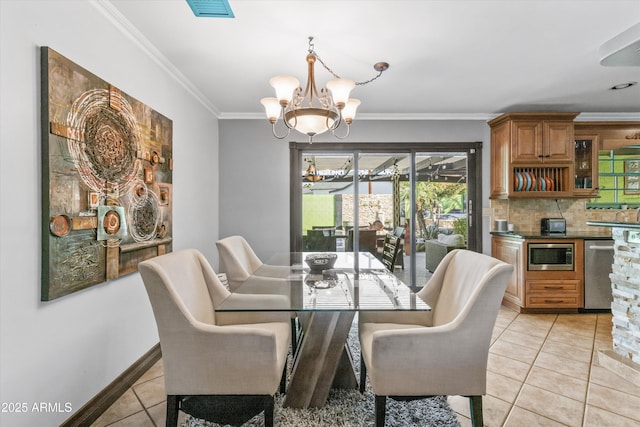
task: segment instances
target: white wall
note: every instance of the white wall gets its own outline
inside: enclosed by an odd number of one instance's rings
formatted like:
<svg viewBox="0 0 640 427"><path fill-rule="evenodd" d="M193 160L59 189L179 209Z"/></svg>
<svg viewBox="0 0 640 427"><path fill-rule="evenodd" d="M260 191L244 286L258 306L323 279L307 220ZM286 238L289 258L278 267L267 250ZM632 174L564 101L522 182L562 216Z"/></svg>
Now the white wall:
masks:
<svg viewBox="0 0 640 427"><path fill-rule="evenodd" d="M260 258L265 259L276 252L289 250L289 140L306 142L306 138L301 135L290 134L291 139L276 140L271 133L271 125L266 120L220 120L220 158L225 160L220 164L220 201L221 205L220 220L220 237L241 234L245 236ZM454 121L450 120L430 121L376 121L355 119L348 142L387 142L391 145L395 142L483 142L483 207L489 207L489 196L490 130L485 120ZM483 218L483 252L490 253L490 240L488 219ZM314 139L314 144L339 141L325 134Z"/></svg>
<svg viewBox="0 0 640 427"><path fill-rule="evenodd" d="M40 147L39 46L46 45L169 118L173 120L174 186L173 214L174 226L174 250L189 247L199 248L217 267L217 253L213 245L218 236L218 120L190 95L134 42L119 31L97 3L84 1L50 1L0 0L0 154L0 316L0 403L27 403L29 412L21 414L0 413L0 426L57 426L72 414L67 412L31 413L33 403L70 403L73 413L119 375L158 341L156 327L143 285L137 273L48 302L40 302L41 222L40 188Z"/></svg>

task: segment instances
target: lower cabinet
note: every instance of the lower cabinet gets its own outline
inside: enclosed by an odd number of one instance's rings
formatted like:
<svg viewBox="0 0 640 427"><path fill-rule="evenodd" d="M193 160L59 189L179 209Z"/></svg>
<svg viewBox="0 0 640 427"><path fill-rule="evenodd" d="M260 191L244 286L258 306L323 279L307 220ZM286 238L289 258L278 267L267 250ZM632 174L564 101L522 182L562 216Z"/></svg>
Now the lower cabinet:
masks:
<svg viewBox="0 0 640 427"><path fill-rule="evenodd" d="M492 239L492 256L514 266L514 270L511 278L508 284L503 301L504 305L514 309L518 309L524 305L524 289L523 266L525 261L523 247L523 240L493 236Z"/></svg>
<svg viewBox="0 0 640 427"><path fill-rule="evenodd" d="M525 280L525 292L526 298L524 307L529 308L578 308L582 307L582 294L581 289L582 281L568 279L566 280Z"/></svg>
<svg viewBox="0 0 640 427"><path fill-rule="evenodd" d="M492 256L514 266L514 271L503 299L503 305L522 312L530 311L551 312L574 311L584 306L584 267L583 262L584 240L580 239L566 239L561 242L574 243L574 271L529 271L527 267L527 261L528 243L550 242L550 239L527 239L496 236L492 236Z"/></svg>

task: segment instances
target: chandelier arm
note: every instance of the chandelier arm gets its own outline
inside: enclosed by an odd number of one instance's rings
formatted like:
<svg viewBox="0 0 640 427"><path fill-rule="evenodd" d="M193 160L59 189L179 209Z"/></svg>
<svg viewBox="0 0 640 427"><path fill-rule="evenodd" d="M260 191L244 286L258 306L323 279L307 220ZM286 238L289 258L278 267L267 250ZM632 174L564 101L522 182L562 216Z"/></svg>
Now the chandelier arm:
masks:
<svg viewBox="0 0 640 427"><path fill-rule="evenodd" d="M279 139L283 139L287 137L290 133L291 129L288 125L286 128L286 130L285 134L281 135L281 136L276 133L276 129L275 128L276 122L273 122L272 125L272 133L275 138Z"/></svg>
<svg viewBox="0 0 640 427"><path fill-rule="evenodd" d="M329 116L327 116L326 121L326 125L328 130L330 130L333 134L333 131L339 127L343 120L342 119L342 111L338 109L338 119L333 122L332 126L329 126Z"/></svg>
<svg viewBox="0 0 640 427"><path fill-rule="evenodd" d="M335 137L339 139L344 139L348 137L350 133L350 124L345 122L346 126L346 133L343 135L342 136L337 134L335 131L336 130L335 128L331 130L331 131L334 136Z"/></svg>

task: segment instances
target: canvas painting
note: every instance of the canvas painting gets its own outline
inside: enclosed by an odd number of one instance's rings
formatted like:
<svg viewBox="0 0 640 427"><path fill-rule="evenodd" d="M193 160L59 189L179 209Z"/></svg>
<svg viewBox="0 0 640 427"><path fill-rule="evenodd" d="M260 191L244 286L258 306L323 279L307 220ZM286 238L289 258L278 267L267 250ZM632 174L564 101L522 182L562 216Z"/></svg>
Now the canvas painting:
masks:
<svg viewBox="0 0 640 427"><path fill-rule="evenodd" d="M41 300L48 301L136 271L140 261L172 251L172 121L166 117L71 61L49 47L41 47L42 137L42 269Z"/></svg>

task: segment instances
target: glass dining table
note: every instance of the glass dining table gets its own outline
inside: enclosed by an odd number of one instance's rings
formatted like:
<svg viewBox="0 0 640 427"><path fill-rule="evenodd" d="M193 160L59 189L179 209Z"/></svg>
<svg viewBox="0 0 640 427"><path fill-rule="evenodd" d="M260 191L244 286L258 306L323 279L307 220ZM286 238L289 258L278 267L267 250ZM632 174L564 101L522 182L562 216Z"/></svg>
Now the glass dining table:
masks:
<svg viewBox="0 0 640 427"><path fill-rule="evenodd" d="M301 337L295 350L287 394L282 406L298 408L323 407L331 388L357 388L358 384L353 367L353 360L347 341L348 336L357 312L366 311L429 311L430 307L407 286L386 269L379 259L368 252L334 252L337 258L332 268L321 271L311 271L305 262L305 258L318 254L307 252L277 253L270 259L237 289L235 293L268 293L285 295L287 303L273 307L255 307L244 306L235 299L233 294L216 307L216 311L285 311L296 312L302 329Z"/></svg>

